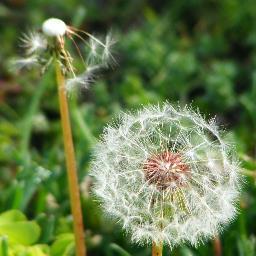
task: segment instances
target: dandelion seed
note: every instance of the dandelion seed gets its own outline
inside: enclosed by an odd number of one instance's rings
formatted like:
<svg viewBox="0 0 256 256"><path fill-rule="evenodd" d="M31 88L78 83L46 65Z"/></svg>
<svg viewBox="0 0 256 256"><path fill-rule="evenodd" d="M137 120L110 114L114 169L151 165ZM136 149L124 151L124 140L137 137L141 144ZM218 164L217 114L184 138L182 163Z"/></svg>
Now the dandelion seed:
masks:
<svg viewBox="0 0 256 256"><path fill-rule="evenodd" d="M87 58L89 64L90 63L94 63L99 57L98 49L99 45L98 42L94 41L96 40L90 39L89 42L90 51Z"/></svg>
<svg viewBox="0 0 256 256"><path fill-rule="evenodd" d="M87 89L92 82L94 82L96 76L96 72L100 69L100 66L96 66L98 65L94 66L89 66L83 74L82 74L66 80L66 91L69 93L73 92L77 87L77 85L81 85L77 88L80 88Z"/></svg>
<svg viewBox="0 0 256 256"><path fill-rule="evenodd" d="M47 41L45 37L43 35L33 31L31 31L27 34L24 34L22 38L21 39L22 45L20 45L26 49L27 56L28 55L30 55L38 51L42 50L46 50L47 46Z"/></svg>
<svg viewBox="0 0 256 256"><path fill-rule="evenodd" d="M142 244L159 244L164 243L172 247L186 241L195 246L201 242L213 237L228 223L233 219L236 213L235 203L239 194L240 178L238 170L238 165L233 148L227 144L216 125L206 121L197 113L188 108L175 108L168 103L161 106L146 107L134 114L123 114L118 124L106 128L101 141L97 146L94 152L94 159L91 169L91 173L95 181L94 191L101 200L104 211L123 224L123 228L130 233L133 241Z"/></svg>
<svg viewBox="0 0 256 256"><path fill-rule="evenodd" d="M116 41L112 34L113 33L109 33L106 37L105 42L105 46L103 51L102 58L103 61L107 66L108 62L110 65L114 63L114 64L116 63L115 59L112 54L112 49L113 47L116 43Z"/></svg>
<svg viewBox="0 0 256 256"><path fill-rule="evenodd" d="M88 74L85 72L86 73L73 77L75 78L70 78L66 80L66 83L65 88L68 94L69 93L74 92L74 91L77 87L77 85L80 85L80 88L82 85L82 88L88 88L89 84L93 81L91 77L86 75Z"/></svg>
<svg viewBox="0 0 256 256"><path fill-rule="evenodd" d="M10 65L11 69L18 70L20 70L24 68L31 68L40 64L38 62L38 57L36 55L32 55L32 56L24 58L14 59L10 61Z"/></svg>

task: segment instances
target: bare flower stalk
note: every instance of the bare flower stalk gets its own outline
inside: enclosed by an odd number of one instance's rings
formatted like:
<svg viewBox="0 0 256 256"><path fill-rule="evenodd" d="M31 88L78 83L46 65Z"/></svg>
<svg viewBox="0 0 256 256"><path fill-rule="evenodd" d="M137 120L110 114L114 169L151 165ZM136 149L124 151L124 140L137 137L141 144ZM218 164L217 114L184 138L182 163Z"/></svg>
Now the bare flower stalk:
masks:
<svg viewBox="0 0 256 256"><path fill-rule="evenodd" d="M55 62L57 85L58 83L58 91L60 108L61 120L62 131L63 133L66 162L68 178L70 199L71 201L71 207L74 224L74 229L76 248L76 256L82 256L86 255L86 248L84 238L85 238L80 198L80 194L77 175L75 155L73 142L70 122L68 104L66 95L65 90L65 79L62 73L61 69L60 64L56 58Z"/></svg>
<svg viewBox="0 0 256 256"><path fill-rule="evenodd" d="M214 256L221 256L222 254L222 248L221 241L219 237L220 236L216 236L213 241Z"/></svg>
<svg viewBox="0 0 256 256"><path fill-rule="evenodd" d="M163 244L161 243L155 244L157 243L153 242L152 247L152 256L162 256Z"/></svg>
<svg viewBox="0 0 256 256"><path fill-rule="evenodd" d="M66 162L68 177L70 199L73 218L76 247L76 256L86 256L86 249L82 215L78 180L77 175L75 156L68 107L67 96L72 92L80 88L87 88L95 79L99 70L107 67L116 62L115 61L111 52L111 49L115 41L109 33L103 43L94 36L87 32L78 29L68 25L63 21L57 18L49 18L43 22L40 32L31 31L27 34L24 34L20 41L25 53L24 58L15 59L11 61L11 67L18 71L24 68L29 68L36 67L40 69L40 73L44 73L55 59L55 65L59 99L61 120L61 124L63 133ZM74 65L74 58L66 47L65 40L69 40L73 45L83 64L84 70L77 76L76 70L80 71ZM82 52L74 37L89 47L89 52L86 59L83 58ZM89 130L84 132L90 134ZM84 37L89 38L88 42ZM83 128L87 128L85 125Z"/></svg>

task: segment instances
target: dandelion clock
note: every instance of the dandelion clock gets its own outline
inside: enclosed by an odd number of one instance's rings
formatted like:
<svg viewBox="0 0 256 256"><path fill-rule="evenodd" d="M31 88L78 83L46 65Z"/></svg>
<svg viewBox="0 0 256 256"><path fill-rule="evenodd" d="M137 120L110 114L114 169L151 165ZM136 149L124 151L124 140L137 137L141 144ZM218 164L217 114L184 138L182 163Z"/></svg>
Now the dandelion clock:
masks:
<svg viewBox="0 0 256 256"><path fill-rule="evenodd" d="M94 191L99 198L106 213L122 224L124 230L130 234L132 241L141 244L153 244L153 255L161 255L163 243L171 247L187 242L195 246L202 242L215 236L233 219L236 213L236 203L239 193L240 178L238 164L233 148L224 140L223 135L219 130L213 120L208 122L198 113L188 108L176 108L166 102L163 106L152 106L146 107L134 114L122 114L120 120L113 125L106 128L103 135L94 152L94 160L92 164L91 173L95 181Z"/></svg>

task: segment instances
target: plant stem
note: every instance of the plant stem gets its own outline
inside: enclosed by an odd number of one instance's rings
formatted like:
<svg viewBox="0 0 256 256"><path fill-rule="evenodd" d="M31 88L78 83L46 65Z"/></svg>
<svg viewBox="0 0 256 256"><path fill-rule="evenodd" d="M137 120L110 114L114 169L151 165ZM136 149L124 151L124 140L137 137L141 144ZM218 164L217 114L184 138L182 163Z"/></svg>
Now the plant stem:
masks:
<svg viewBox="0 0 256 256"><path fill-rule="evenodd" d="M49 78L49 75L46 75L46 76L40 83L35 91L33 98L31 100L30 104L30 108L28 109L26 117L24 119L24 123L22 129L21 148L20 146L21 157L24 161L24 162L25 167L28 163L30 159L30 155L28 151L31 135L32 128L33 124L33 119L37 112L39 108L40 102L47 88L48 84L47 82ZM52 75L51 72L50 75Z"/></svg>
<svg viewBox="0 0 256 256"><path fill-rule="evenodd" d="M61 122L62 130L63 134L66 162L68 178L70 199L71 201L71 208L73 217L76 248L76 256L86 256L86 248L84 238L85 238L84 233L82 213L81 207L80 196L77 174L75 157L74 148L71 129L69 113L68 104L65 91L65 79L62 73L60 65L57 59L55 60L56 70L56 75L58 87L59 102L60 106Z"/></svg>
<svg viewBox="0 0 256 256"><path fill-rule="evenodd" d="M245 175L246 176L251 177L255 179L256 179L256 171L254 170L248 170L244 168L241 168L240 170L241 174Z"/></svg>
<svg viewBox="0 0 256 256"><path fill-rule="evenodd" d="M222 250L221 241L219 237L220 236L216 236L213 241L213 245L214 253L215 256L221 256L222 254Z"/></svg>
<svg viewBox="0 0 256 256"><path fill-rule="evenodd" d="M152 248L152 256L162 256L163 244L161 242L157 244L154 242L153 241Z"/></svg>
<svg viewBox="0 0 256 256"><path fill-rule="evenodd" d="M79 128L81 132L81 133L85 139L89 144L89 146L91 146L96 142L96 138L93 135L91 131L85 122L80 110L79 110L77 106L74 106L72 110L73 115L74 117L74 121Z"/></svg>

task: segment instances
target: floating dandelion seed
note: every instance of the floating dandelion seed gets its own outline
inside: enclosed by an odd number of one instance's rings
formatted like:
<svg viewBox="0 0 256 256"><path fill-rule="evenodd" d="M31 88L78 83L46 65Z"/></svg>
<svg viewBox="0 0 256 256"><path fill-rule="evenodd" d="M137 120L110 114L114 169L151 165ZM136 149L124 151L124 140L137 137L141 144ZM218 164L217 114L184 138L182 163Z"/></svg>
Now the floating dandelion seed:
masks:
<svg viewBox="0 0 256 256"><path fill-rule="evenodd" d="M56 55L61 63L63 73L64 73L67 79L66 89L69 93L78 86L82 86L82 88L87 88L90 82L94 81L95 75L93 72L97 72L99 68L106 67L108 62L113 63L114 59L111 51L114 41L111 35L106 35L106 42L104 43L94 36L89 33L67 25L62 20L55 18L49 18L42 25L41 32L32 31L22 36L21 41L21 46L25 49L26 57L14 60L11 63L12 67L18 69L29 68L36 65L41 67L41 71L44 72L50 65ZM67 49L65 45L66 38L72 42L76 50L84 65L85 70L78 75L73 63L73 58L71 54ZM83 58L83 55L75 39L75 38L89 46L89 51L87 58ZM87 43L86 37L89 39Z"/></svg>
<svg viewBox="0 0 256 256"><path fill-rule="evenodd" d="M216 235L228 223L233 219L236 213L235 202L239 193L240 178L238 172L238 163L234 155L233 149L226 143L214 122L207 122L197 113L188 108L175 108L166 102L163 107L157 106L146 107L134 115L130 114L123 114L118 125L106 127L101 141L95 150L91 173L95 180L95 192L101 200L104 208L107 213L121 222L124 229L130 233L133 241L138 243L157 244L165 243L172 247L183 242L188 242L195 245Z"/></svg>

